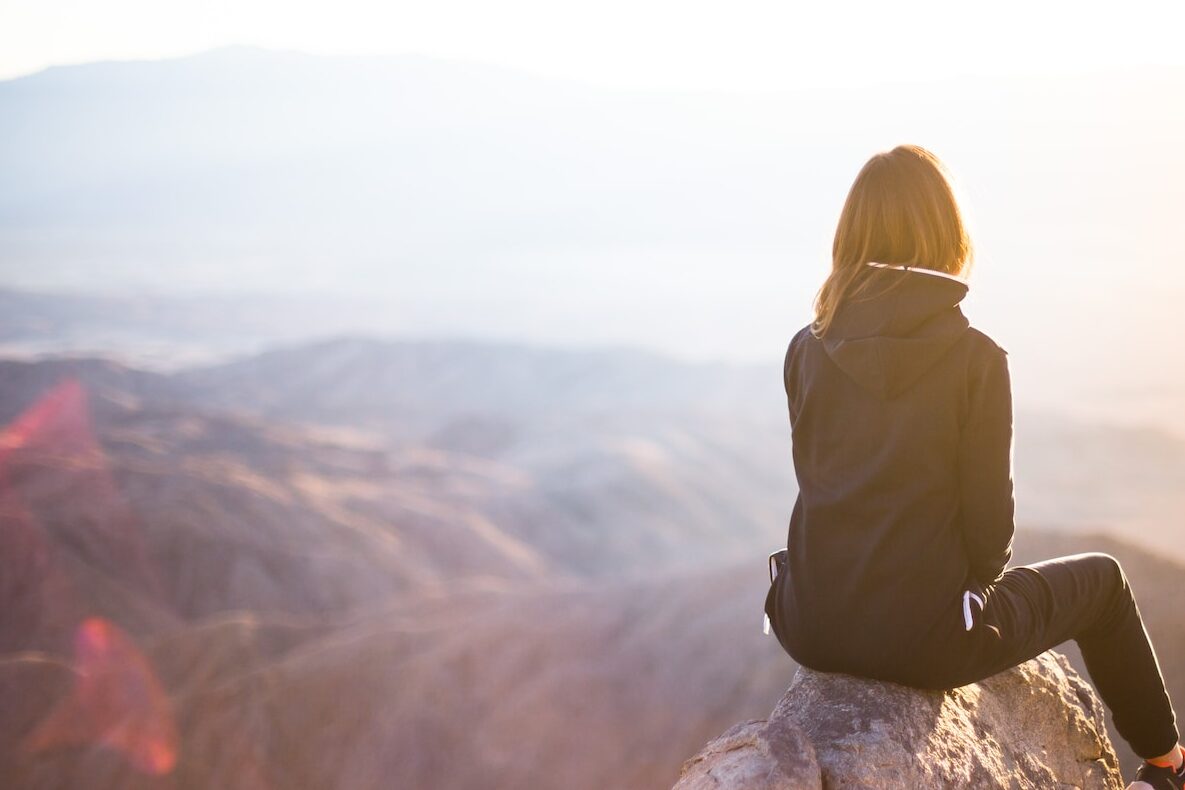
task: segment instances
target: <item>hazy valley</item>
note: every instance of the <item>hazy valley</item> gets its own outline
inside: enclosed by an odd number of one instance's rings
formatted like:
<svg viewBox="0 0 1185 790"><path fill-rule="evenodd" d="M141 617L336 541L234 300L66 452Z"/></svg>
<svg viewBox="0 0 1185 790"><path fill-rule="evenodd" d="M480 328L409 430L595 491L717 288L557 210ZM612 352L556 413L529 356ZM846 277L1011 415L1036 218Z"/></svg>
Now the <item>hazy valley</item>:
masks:
<svg viewBox="0 0 1185 790"><path fill-rule="evenodd" d="M495 787L661 787L671 783L682 760L733 722L766 714L794 673L792 663L760 629L765 553L782 542L794 488L787 422L742 408L771 385L757 370L691 365L635 352L595 353L460 342L383 342L354 338L293 347L230 363L161 374L98 359L4 361L0 375L0 416L7 426L0 464L6 538L0 575L7 624L0 635L0 680L15 703L0 718L3 771L29 787L68 787L82 776L106 778L94 787L379 787L396 778L404 786ZM1181 447L1165 437L1043 419L1017 437L1018 504L1023 512L1056 515L1058 532L1030 514L1022 522L1017 561L1085 550L1108 550L1125 560L1176 696L1185 697L1185 627L1179 623L1181 564L1155 559L1131 542L1094 534L1161 518L1166 535L1180 526ZM96 616L117 625L138 648L164 691L177 729L175 770L160 777L137 769L125 752L46 725L52 711L71 699L80 622Z"/></svg>

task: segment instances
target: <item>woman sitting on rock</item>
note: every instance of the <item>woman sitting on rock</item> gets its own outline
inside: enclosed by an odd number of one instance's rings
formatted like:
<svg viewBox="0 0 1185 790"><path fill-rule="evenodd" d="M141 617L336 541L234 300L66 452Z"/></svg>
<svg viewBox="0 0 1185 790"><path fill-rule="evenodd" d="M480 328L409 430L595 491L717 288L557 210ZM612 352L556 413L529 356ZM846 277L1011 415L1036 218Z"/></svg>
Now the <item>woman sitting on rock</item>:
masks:
<svg viewBox="0 0 1185 790"><path fill-rule="evenodd" d="M784 380L792 429L793 460L800 489L790 520L785 564L771 588L765 606L778 640L794 661L815 669L864 676L927 689L956 688L996 674L1072 638L1078 643L1091 680L1111 710L1116 730L1144 760L1132 788L1184 788L1185 772L1174 712L1125 573L1115 558L1103 553L1078 554L1010 568L1014 527L1012 396L1007 351L970 324L958 305L967 293L973 251L945 169L930 151L907 144L872 157L858 174L844 206L834 241L832 271L817 294L815 319L794 336L785 355Z"/></svg>

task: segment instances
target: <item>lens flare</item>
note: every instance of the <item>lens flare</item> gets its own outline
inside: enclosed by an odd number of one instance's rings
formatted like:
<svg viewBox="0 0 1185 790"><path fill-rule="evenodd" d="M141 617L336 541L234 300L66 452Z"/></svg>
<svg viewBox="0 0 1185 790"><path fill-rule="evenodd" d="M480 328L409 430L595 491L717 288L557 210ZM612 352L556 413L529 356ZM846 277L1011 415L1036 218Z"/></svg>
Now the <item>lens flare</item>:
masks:
<svg viewBox="0 0 1185 790"><path fill-rule="evenodd" d="M87 390L75 376L67 376L45 392L0 431L0 487L10 488L25 500L25 508L40 520L55 526L56 531L70 530L72 542L89 547L90 559L162 603L166 601L162 583L141 536L141 525L132 507L120 491L107 456L95 432L89 407Z"/></svg>
<svg viewBox="0 0 1185 790"><path fill-rule="evenodd" d="M119 570L120 577L160 601L160 582L151 567L134 512L120 492L92 425L85 387L71 376L44 393L0 432L0 593L11 621L7 625L23 643L9 648L30 649L31 643L73 636L74 685L21 742L27 755L67 746L103 745L120 753L136 771L155 777L171 773L177 761L179 737L169 699L148 660L130 636L109 620L91 615L91 603L83 600L69 582L67 567L50 547L46 524L53 524L58 534L69 534L71 543L86 547L89 563ZM69 508L71 503L86 503L83 510ZM58 623L66 628L55 638Z"/></svg>
<svg viewBox="0 0 1185 790"><path fill-rule="evenodd" d="M178 755L178 734L169 699L146 658L128 635L111 622L102 618L89 618L78 627L75 639L75 683L70 692L25 739L23 746L30 754L59 747L99 743L122 753L134 768L146 774L159 776L173 771Z"/></svg>

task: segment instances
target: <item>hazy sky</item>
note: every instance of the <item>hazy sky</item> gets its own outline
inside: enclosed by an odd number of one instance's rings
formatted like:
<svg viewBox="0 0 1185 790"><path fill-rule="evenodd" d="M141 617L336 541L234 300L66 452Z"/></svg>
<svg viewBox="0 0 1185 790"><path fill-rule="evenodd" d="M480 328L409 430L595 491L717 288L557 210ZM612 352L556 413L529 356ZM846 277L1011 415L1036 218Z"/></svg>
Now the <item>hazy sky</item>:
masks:
<svg viewBox="0 0 1185 790"><path fill-rule="evenodd" d="M870 153L907 140L936 149L966 186L980 260L968 314L1013 353L1017 386L1027 402L1073 403L1185 424L1180 407L1185 378L1178 364L1185 242L1175 228L1185 192L1182 93L1182 2L987 4L907 2L871 4L606 0L579 6L547 0L393 3L340 0L322 7L288 0L0 0L0 79L57 64L174 57L232 44L333 54L415 53L518 67L538 75L630 88L748 90L816 88L778 97L697 96L656 102L513 79L513 102L478 102L472 118L450 104L376 116L357 129L327 107L375 108L367 79L320 95L317 80L262 103L245 82L246 114L219 103L240 94L185 96L184 70L144 107L124 106L92 84L83 97L58 92L49 102L11 90L1 159L10 169L1 185L0 279L23 287L148 286L186 290L260 283L306 292L388 283L383 299L401 299L400 330L576 343L637 343L687 357L778 360L789 332L809 320L809 300L829 265L830 235L851 178ZM1176 67L1062 81L1036 77L1141 67ZM446 68L424 95L464 96ZM307 234L292 242L292 217ZM1009 79L961 80L971 74Z"/></svg>
<svg viewBox="0 0 1185 790"><path fill-rule="evenodd" d="M0 79L25 74L53 64L180 55L231 43L329 53L419 53L513 65L535 72L622 87L763 90L833 82L934 78L962 74L1023 74L1078 72L1120 66L1185 63L1179 35L1184 14L1180 2L1083 3L1004 0L988 4L936 2L798 3L790 1L604 0L576 4L544 0L434 0L426 2L255 0L0 0Z"/></svg>

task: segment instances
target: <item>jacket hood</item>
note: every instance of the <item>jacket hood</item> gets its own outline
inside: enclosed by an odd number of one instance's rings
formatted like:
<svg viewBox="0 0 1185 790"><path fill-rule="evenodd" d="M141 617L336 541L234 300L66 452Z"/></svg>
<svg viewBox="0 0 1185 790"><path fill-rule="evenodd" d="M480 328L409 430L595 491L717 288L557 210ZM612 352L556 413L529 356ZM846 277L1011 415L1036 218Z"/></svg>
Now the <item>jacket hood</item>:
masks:
<svg viewBox="0 0 1185 790"><path fill-rule="evenodd" d="M882 267L876 272L869 292L876 295L863 301L842 302L821 343L833 362L857 383L881 399L890 400L905 390L931 368L968 329L969 323L958 305L970 289L967 282L926 270Z"/></svg>

